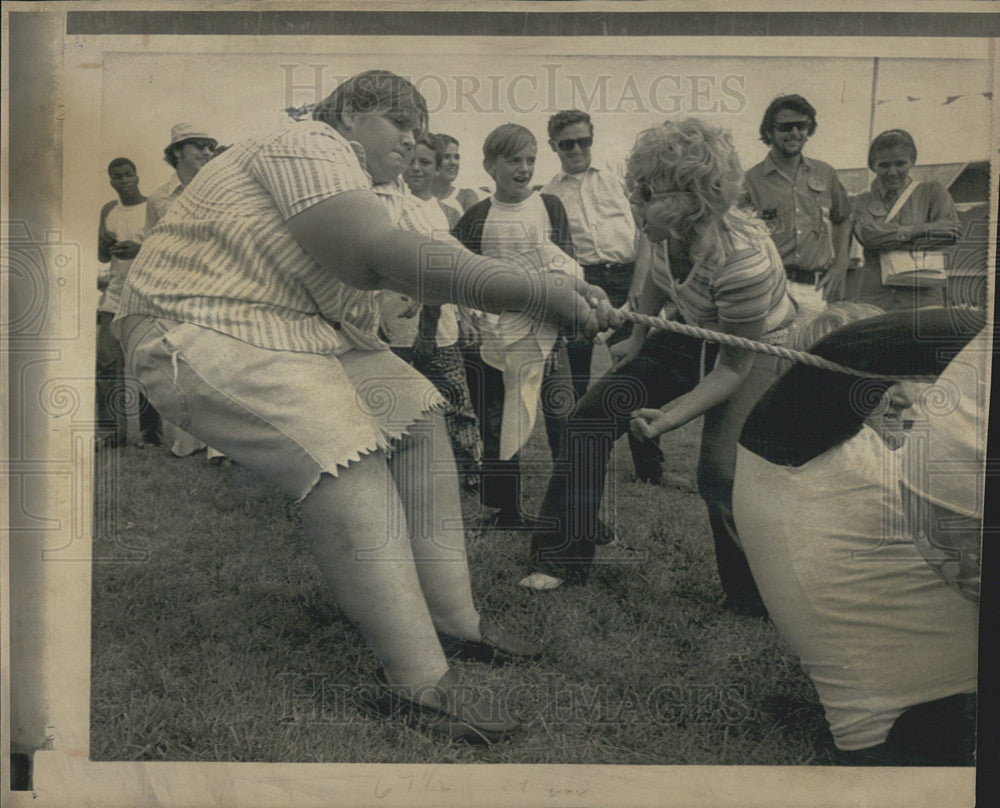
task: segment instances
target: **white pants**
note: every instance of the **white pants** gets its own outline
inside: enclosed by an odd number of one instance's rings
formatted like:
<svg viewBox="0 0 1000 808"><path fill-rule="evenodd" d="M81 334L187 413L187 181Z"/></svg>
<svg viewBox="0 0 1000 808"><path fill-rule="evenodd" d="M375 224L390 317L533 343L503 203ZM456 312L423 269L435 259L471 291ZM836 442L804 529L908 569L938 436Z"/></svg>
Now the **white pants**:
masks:
<svg viewBox="0 0 1000 808"><path fill-rule="evenodd" d="M813 284L799 282L787 280L787 290L798 306L798 316L815 314L824 310L828 304L823 299L821 290L815 288Z"/></svg>

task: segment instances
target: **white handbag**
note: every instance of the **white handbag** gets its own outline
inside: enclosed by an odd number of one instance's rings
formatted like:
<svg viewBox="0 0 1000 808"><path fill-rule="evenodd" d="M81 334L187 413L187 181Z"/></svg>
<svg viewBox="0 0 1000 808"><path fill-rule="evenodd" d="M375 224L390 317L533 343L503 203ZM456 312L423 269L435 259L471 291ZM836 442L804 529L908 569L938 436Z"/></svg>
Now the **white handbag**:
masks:
<svg viewBox="0 0 1000 808"><path fill-rule="evenodd" d="M887 286L920 287L941 287L947 284L944 253L940 252L917 250L893 250L881 253L879 257L882 283ZM918 184L912 181L898 199L886 216L886 224L895 218Z"/></svg>

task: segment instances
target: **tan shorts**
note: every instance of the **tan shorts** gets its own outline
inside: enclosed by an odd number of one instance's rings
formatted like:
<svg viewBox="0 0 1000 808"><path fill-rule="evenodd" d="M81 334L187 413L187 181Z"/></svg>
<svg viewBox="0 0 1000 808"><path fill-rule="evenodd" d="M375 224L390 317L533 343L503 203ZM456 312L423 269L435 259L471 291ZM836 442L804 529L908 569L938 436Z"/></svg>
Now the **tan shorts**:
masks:
<svg viewBox="0 0 1000 808"><path fill-rule="evenodd" d="M201 326L159 318L131 316L116 326L124 338L127 371L139 380L153 406L168 420L241 464L252 468L296 500L304 499L325 471L334 476L351 462L377 450L391 452L395 440L405 435L412 425L445 405L432 383L389 351L352 350L340 355L268 350Z"/></svg>

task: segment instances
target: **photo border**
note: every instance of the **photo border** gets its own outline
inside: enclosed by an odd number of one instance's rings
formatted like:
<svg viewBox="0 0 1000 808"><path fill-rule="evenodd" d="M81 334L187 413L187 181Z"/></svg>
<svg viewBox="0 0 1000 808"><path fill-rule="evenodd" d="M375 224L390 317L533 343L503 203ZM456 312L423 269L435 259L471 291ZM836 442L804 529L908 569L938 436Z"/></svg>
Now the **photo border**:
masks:
<svg viewBox="0 0 1000 808"><path fill-rule="evenodd" d="M47 378L71 379L92 364L94 325L80 315L91 292L80 292L84 264L71 248L93 215L67 216L87 187L62 167L79 159L80 144L64 133L100 132L100 70L93 57L103 51L162 47L171 33L92 34L93 49L79 48L80 36L67 34L67 13L126 11L140 16L168 9L167 4L61 3L4 5L4 111L2 192L10 215L3 222L5 241L19 237L12 227L23 220L31 225L27 238L46 243L47 255L62 255L64 262L44 289L46 306L58 314L35 336L6 337L0 362L11 393L5 398L2 561L9 599L3 602L0 626L3 632L3 773L0 794L10 806L260 805L497 805L775 806L780 805L964 806L973 804L973 769L852 769L840 767L729 766L725 767L514 765L489 764L431 765L236 763L110 763L89 761L90 557L93 380L81 379L67 391L42 389ZM544 14L555 6L616 31L615 14L664 23L663 15L717 9L736 20L710 39L724 48L753 48L753 55L811 55L827 38L842 46L840 56L921 54L921 48L956 53L987 52L997 77L993 40L967 35L968 18L981 14L982 32L997 31L996 13L981 10L985 3L888 3L898 15L963 14L941 29L943 18L933 17L933 38L886 35L886 13L841 7L812 18L791 16L817 4L773 3L733 5L729 3L530 3ZM38 188L25 189L9 165L11 139L26 129L59 146L50 166L38 155ZM10 759L12 726L30 741L33 791L11 791ZM571 28L546 32L574 53L621 47L622 39ZM373 25L381 15L402 11L422 17L459 13L451 3L381 4L378 12L364 11ZM238 15L311 8L305 3L212 4L213 13ZM997 102L993 102L990 265L995 265L997 206ZM696 55L707 34L644 38L650 48L662 39L672 54ZM31 71L30 90L40 105L29 109L11 108L12 69L19 81ZM30 23L31 43L11 42L11 14L38 14ZM307 32L267 40L305 53L315 36ZM485 15L514 13L530 22L531 11L509 4L483 4ZM353 45L377 49L401 40L385 35ZM168 11L176 16L205 5L170 2ZM337 3L322 6L329 11L363 11L359 4ZM11 678L32 676L31 687L17 686L12 705ZM528 46L522 29L503 34L519 47ZM14 658L9 640L12 631L32 641L19 644ZM480 35L433 29L433 35L472 36L478 47ZM213 44L213 35L203 33L195 44L200 50ZM7 326L10 309L5 293L0 321ZM63 397L74 397L83 409L69 411ZM224 53L233 46L216 35L214 45ZM553 25L572 26L574 17L567 15Z"/></svg>

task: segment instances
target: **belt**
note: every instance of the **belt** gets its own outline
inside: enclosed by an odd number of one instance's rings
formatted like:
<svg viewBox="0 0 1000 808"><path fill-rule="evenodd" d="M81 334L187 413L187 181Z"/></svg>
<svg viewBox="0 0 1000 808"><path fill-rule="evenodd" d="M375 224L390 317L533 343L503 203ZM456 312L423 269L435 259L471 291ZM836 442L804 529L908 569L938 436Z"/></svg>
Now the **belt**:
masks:
<svg viewBox="0 0 1000 808"><path fill-rule="evenodd" d="M812 285L815 285L818 280L825 273L822 271L808 270L793 266L785 266L786 276L790 281Z"/></svg>
<svg viewBox="0 0 1000 808"><path fill-rule="evenodd" d="M601 263L586 265L582 265L582 268L586 270L609 270L613 271L634 269L635 264L634 262L626 263L622 263L604 262L606 263Z"/></svg>

